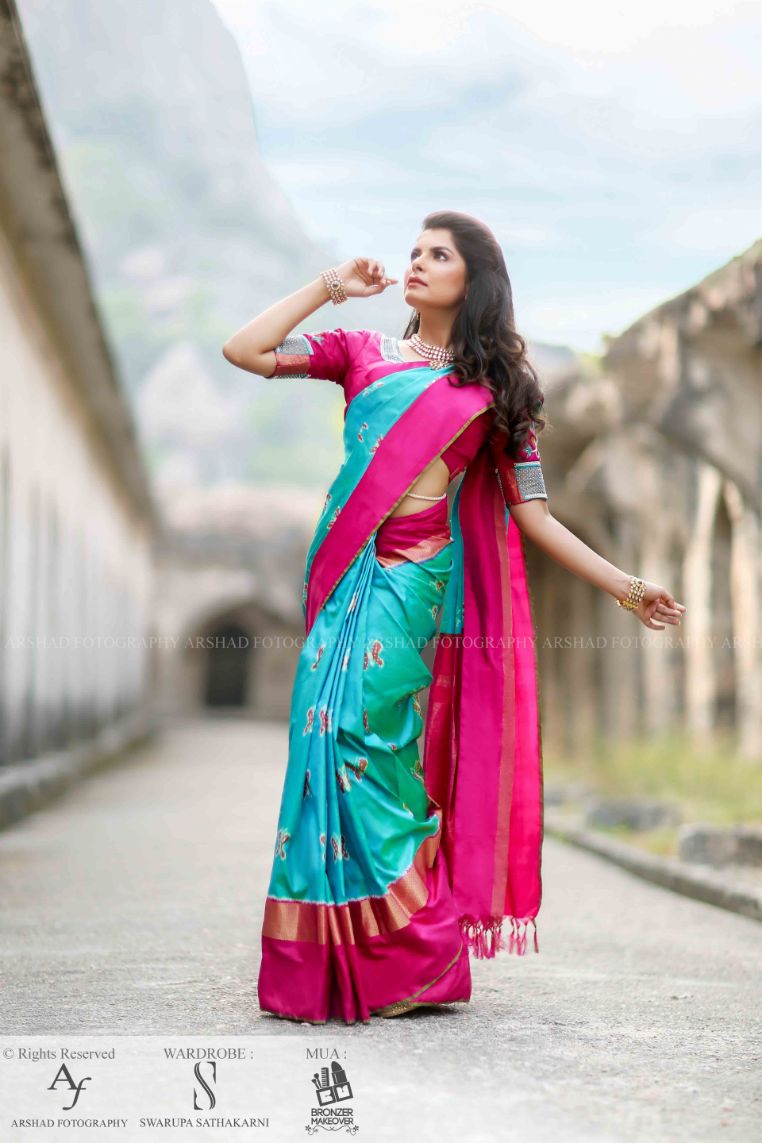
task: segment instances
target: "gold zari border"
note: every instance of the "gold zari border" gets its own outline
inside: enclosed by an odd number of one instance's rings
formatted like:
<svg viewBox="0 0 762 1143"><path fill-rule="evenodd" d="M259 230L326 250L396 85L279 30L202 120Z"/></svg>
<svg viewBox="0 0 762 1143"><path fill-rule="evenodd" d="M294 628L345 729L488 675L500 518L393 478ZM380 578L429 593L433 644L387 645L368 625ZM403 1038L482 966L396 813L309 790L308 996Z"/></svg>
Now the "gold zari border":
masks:
<svg viewBox="0 0 762 1143"><path fill-rule="evenodd" d="M281 900L267 896L265 905L262 935L274 939L336 945L364 943L372 938L392 933L407 926L412 918L428 901L427 871L432 868L441 839L441 809L434 811L439 819L439 830L422 842L409 869L391 885L384 896L364 898L340 904L327 904L304 901Z"/></svg>

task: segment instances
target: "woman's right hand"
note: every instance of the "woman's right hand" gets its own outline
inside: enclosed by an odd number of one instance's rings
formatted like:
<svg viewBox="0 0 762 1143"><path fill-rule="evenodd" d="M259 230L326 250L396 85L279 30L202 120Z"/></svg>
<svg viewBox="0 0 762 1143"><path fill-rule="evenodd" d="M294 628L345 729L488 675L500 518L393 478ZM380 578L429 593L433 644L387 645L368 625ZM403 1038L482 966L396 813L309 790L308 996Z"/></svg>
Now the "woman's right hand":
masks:
<svg viewBox="0 0 762 1143"><path fill-rule="evenodd" d="M380 294L391 284L395 284L400 280L387 277L383 263L377 260L365 257L357 257L334 268L342 281L346 292L349 297L368 297Z"/></svg>
<svg viewBox="0 0 762 1143"><path fill-rule="evenodd" d="M644 625L654 630L663 630L666 623L678 626L684 614L687 610L686 606L676 601L674 597L665 587L645 580L645 590L642 598L635 613ZM662 621L658 624L655 620Z"/></svg>

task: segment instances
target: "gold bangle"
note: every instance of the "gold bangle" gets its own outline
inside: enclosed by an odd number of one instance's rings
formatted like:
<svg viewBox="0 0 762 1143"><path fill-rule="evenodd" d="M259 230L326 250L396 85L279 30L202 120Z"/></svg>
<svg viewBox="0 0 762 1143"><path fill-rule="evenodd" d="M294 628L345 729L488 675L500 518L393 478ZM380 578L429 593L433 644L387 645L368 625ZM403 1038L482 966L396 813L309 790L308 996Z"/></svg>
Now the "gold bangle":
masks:
<svg viewBox="0 0 762 1143"><path fill-rule="evenodd" d="M636 611L645 593L645 581L637 577L630 576L630 584L628 593L623 600L616 599L617 605L625 610Z"/></svg>
<svg viewBox="0 0 762 1143"><path fill-rule="evenodd" d="M334 305L342 304L348 300L348 296L345 290L344 285L335 268L331 268L320 272L321 276L328 290L331 300Z"/></svg>

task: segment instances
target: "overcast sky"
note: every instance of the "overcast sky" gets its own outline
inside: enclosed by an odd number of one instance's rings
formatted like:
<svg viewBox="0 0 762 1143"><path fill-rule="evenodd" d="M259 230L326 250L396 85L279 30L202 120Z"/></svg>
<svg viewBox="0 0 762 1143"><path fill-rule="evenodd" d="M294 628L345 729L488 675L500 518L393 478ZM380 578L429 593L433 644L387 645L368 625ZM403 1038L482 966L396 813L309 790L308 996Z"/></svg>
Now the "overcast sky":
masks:
<svg viewBox="0 0 762 1143"><path fill-rule="evenodd" d="M461 0L332 0L213 0L238 40L250 80L261 153L311 234L328 243L342 260L360 253L380 258L398 278L427 211L454 208L477 215L493 228L503 248L513 284L519 330L529 338L599 352L602 332L616 333L652 307L687 288L761 237L760 6L747 0L641 0L636 6L589 0L498 0L484 5Z"/></svg>

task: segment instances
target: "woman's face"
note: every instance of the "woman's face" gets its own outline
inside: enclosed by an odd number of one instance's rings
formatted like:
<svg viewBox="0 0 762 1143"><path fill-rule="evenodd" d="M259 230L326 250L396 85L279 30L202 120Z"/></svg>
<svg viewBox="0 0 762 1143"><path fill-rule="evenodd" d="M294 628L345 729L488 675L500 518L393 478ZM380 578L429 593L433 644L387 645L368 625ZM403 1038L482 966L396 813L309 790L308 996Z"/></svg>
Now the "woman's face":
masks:
<svg viewBox="0 0 762 1143"><path fill-rule="evenodd" d="M409 264L404 275L404 300L417 310L428 307L443 308L456 308L460 306L465 296L467 285L467 267L465 261L457 251L450 231L446 229L429 229L423 231L411 248Z"/></svg>

